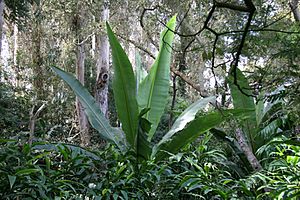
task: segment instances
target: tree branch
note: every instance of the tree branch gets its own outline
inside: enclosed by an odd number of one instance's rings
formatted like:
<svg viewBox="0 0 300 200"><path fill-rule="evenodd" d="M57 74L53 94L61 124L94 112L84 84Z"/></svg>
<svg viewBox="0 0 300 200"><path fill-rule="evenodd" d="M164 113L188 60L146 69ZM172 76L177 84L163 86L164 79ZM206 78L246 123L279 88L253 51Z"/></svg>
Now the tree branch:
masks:
<svg viewBox="0 0 300 200"><path fill-rule="evenodd" d="M119 34L116 34L117 36L126 41L131 43L132 44L137 48L148 54L151 58L155 59L154 53L153 55L148 49L147 49L141 46L141 45L134 41Z"/></svg>
<svg viewBox="0 0 300 200"><path fill-rule="evenodd" d="M217 6L215 7L221 8L225 8L230 9L236 11L245 12L249 12L249 8L244 6L232 4L233 3L220 2L216 1L213 3Z"/></svg>
<svg viewBox="0 0 300 200"><path fill-rule="evenodd" d="M35 122L37 118L40 113L44 108L45 107L45 103L34 113L35 106L33 106L30 112L30 116L29 127L30 130L29 135L28 143L31 147L34 138L35 124Z"/></svg>
<svg viewBox="0 0 300 200"><path fill-rule="evenodd" d="M171 67L171 71L176 75L179 77L189 85L197 91L199 92L201 97L208 97L208 96L207 92L201 90L200 86L197 84L196 84L188 77L184 74L181 72L177 70L173 67Z"/></svg>

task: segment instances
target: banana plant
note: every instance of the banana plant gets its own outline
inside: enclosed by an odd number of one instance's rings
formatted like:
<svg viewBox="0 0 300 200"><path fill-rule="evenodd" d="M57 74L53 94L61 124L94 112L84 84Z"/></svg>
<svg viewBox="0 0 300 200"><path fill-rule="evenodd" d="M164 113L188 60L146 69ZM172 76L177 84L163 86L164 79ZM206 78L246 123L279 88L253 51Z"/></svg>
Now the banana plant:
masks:
<svg viewBox="0 0 300 200"><path fill-rule="evenodd" d="M164 136L160 142L152 146L151 141L157 127L166 105L168 97L171 55L171 45L173 41L175 27L176 15L169 20L166 28L162 31L160 39L160 50L148 75L137 85L136 80L140 80L143 76L135 77L132 66L127 56L108 23L107 24L107 32L112 52L112 56L114 75L112 84L115 102L119 120L122 124L122 131L111 126L96 104L94 99L73 75L62 70L56 67L51 67L74 91L79 98L83 106L91 124L99 133L101 137L116 144L120 149L125 151L130 150L134 151L138 159L143 160L153 159L157 161L161 160L171 154L175 154L183 147L187 144L192 142L200 135L223 122L224 120L233 116L247 117L251 111L247 109L224 110L223 112L213 112L207 115L196 118L196 114L210 103L214 103L216 97L208 97L197 101L189 107L178 118L168 133Z"/></svg>
<svg viewBox="0 0 300 200"><path fill-rule="evenodd" d="M233 76L229 75L228 80L234 107L236 109L250 109L249 117L242 120L240 125L248 146L249 146L252 151L252 153L256 156L258 160L264 160L265 157L262 154L261 148L267 144L276 136L280 133L281 128L285 123L285 119L281 117L274 117L276 116L280 116L279 114L282 108L282 101L278 100L273 102L267 102L263 100L263 94L260 94L256 103L254 101L253 95L247 79L241 70L237 69L236 74L237 81L236 79L237 84L234 84ZM240 159L248 169L252 168L248 166L252 162L244 157L248 152L241 152L241 148L238 143L237 139L228 135L223 130L214 128L210 130L217 138L229 144L234 152L238 155Z"/></svg>
<svg viewBox="0 0 300 200"><path fill-rule="evenodd" d="M284 123L284 118L274 116L279 116L282 109L282 101L278 100L273 102L264 101L263 97L264 97L263 93L259 94L258 100L255 104L251 89L245 76L238 68L237 71L237 81L239 88L234 83L232 75L229 78L229 85L233 102L234 108L241 109L251 109L252 111L251 117L248 118L242 122L243 130L254 153L263 145L270 141L275 134L277 133Z"/></svg>

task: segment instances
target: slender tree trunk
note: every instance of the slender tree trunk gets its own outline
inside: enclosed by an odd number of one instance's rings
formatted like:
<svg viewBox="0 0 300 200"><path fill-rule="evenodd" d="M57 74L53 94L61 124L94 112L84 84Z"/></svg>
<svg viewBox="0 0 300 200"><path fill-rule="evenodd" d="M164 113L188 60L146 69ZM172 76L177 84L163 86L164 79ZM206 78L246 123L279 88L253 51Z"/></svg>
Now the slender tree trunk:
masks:
<svg viewBox="0 0 300 200"><path fill-rule="evenodd" d="M246 156L253 169L256 171L258 171L262 170L262 167L258 160L252 151L250 147L247 143L244 137L243 133L241 129L237 129L235 133L236 134L236 138L238 142L239 145Z"/></svg>
<svg viewBox="0 0 300 200"><path fill-rule="evenodd" d="M14 24L13 31L13 65L16 66L17 64L17 58L18 42L18 28L16 24Z"/></svg>
<svg viewBox="0 0 300 200"><path fill-rule="evenodd" d="M109 44L108 39L106 34L102 34L98 36L97 37L97 61L96 65L97 69L97 79L95 89L95 96L96 100L99 105L101 110L106 117L108 117L108 94L109 64ZM103 5L102 6L102 12L100 18L100 23L103 23L109 20L109 1L104 1Z"/></svg>
<svg viewBox="0 0 300 200"><path fill-rule="evenodd" d="M299 4L299 0L292 0L289 4L290 7L294 16L295 20L298 22L300 21L300 17Z"/></svg>
<svg viewBox="0 0 300 200"><path fill-rule="evenodd" d="M35 106L33 106L30 112L29 131L30 129L29 135L28 144L31 146L34 139L35 125L35 123L41 111L44 109L45 105L46 104L42 104L42 106L34 113Z"/></svg>
<svg viewBox="0 0 300 200"><path fill-rule="evenodd" d="M3 14L4 6L5 6L4 4L4 0L0 0L0 80L1 78L1 73L2 69L1 71L2 65L2 43L3 27L4 18Z"/></svg>
<svg viewBox="0 0 300 200"><path fill-rule="evenodd" d="M42 2L38 1L33 5L33 8L34 18L32 24L33 24L32 29L32 36L31 34L32 40L32 66L34 75L33 82L33 86L36 91L36 95L38 100L42 100L45 96L44 91L44 82L43 61L41 48L42 46L42 18L40 14L42 12L41 3Z"/></svg>
<svg viewBox="0 0 300 200"><path fill-rule="evenodd" d="M16 24L14 24L13 31L13 48L12 52L13 62L13 66L15 73L15 86L18 87L20 86L20 78L19 69L17 61L18 42L18 28Z"/></svg>
<svg viewBox="0 0 300 200"><path fill-rule="evenodd" d="M81 146L86 146L90 145L90 141L91 137L89 131L89 126L87 117L84 111L84 109L77 96L76 98L76 107L78 119L80 130ZM76 75L77 79L84 85L84 73L85 69L84 65L85 59L85 55L84 44L80 44L77 48L77 58Z"/></svg>
<svg viewBox="0 0 300 200"><path fill-rule="evenodd" d="M96 35L93 35L92 38L92 45L91 54L93 59L95 59L96 47Z"/></svg>
<svg viewBox="0 0 300 200"><path fill-rule="evenodd" d="M83 19L83 11L78 9L78 14L75 16L76 20L76 36L78 39L78 43L76 53L76 61L77 59L76 68L76 75L77 79L81 82L82 85L84 85L85 79L84 75L85 69L85 48L83 40L82 33L81 32L84 26ZM89 132L89 126L87 117L84 111L84 109L77 96L76 98L76 108L79 125L80 132L81 146L86 146L90 145L91 141L91 136Z"/></svg>

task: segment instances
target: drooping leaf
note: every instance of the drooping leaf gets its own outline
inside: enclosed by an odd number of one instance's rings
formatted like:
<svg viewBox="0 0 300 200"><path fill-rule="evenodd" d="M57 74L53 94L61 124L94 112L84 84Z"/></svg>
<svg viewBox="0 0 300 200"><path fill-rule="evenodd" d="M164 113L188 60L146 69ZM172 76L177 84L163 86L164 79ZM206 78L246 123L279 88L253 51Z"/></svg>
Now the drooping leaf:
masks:
<svg viewBox="0 0 300 200"><path fill-rule="evenodd" d="M180 149L189 143L193 142L196 139L202 134L211 129L217 126L225 120L230 117L234 117L247 118L251 116L253 110L249 109L236 109L232 110L225 110L221 112L214 112L197 118L193 121L188 124L185 129L182 130L173 134L165 135L159 143L155 146L153 150L152 155L156 160L160 160L169 154L165 152L169 152L173 154L177 153Z"/></svg>
<svg viewBox="0 0 300 200"><path fill-rule="evenodd" d="M151 122L152 126L150 131L148 135L148 140L150 141L154 134L155 130L156 130L168 100L169 92L169 84L170 68L172 44L174 36L173 32L175 28L176 16L173 16L167 24L167 26L161 34L160 43L160 50L158 55L148 75L145 79L140 85L138 93L138 101L140 109L146 108L150 108L150 111L147 113L145 118Z"/></svg>
<svg viewBox="0 0 300 200"><path fill-rule="evenodd" d="M64 147L67 148L72 151L90 158L94 160L100 160L100 157L96 155L96 154L91 151L87 149L85 149L79 146L71 144L63 144ZM58 145L59 146L63 145L60 143L48 143L44 142L46 143L33 143L32 149L34 150L38 150L55 151L59 151Z"/></svg>
<svg viewBox="0 0 300 200"><path fill-rule="evenodd" d="M16 176L14 176L8 175L9 182L10 184L10 188L12 188L16 180Z"/></svg>
<svg viewBox="0 0 300 200"><path fill-rule="evenodd" d="M211 128L210 131L218 140L228 144L231 148L234 153L235 154L239 157L243 164L248 170L252 170L251 164L249 162L246 156L243 151L242 151L240 146L236 140L236 139L229 136L222 130L215 128ZM243 170L239 167L235 167L236 172L241 175L243 175Z"/></svg>
<svg viewBox="0 0 300 200"><path fill-rule="evenodd" d="M273 139L263 145L257 150L256 154L261 155L265 152L267 152L269 148L273 148L275 146L280 144L281 145L283 144L296 146L300 146L300 141L297 140L284 137L274 137Z"/></svg>
<svg viewBox="0 0 300 200"><path fill-rule="evenodd" d="M263 126L263 127L258 133L259 136L265 140L263 141L267 141L273 138L271 137L274 136L274 134L276 134L279 130L280 132L280 127L281 127L283 123L282 119L278 118L279 119L276 119L267 124L268 125Z"/></svg>
<svg viewBox="0 0 300 200"><path fill-rule="evenodd" d="M266 106L265 104L264 109L262 113L261 114L260 119L261 117L259 125L263 125L263 124L268 122L271 119L275 117L273 116L279 115L279 113L282 109L282 101L278 100L280 101L270 102L266 103Z"/></svg>
<svg viewBox="0 0 300 200"><path fill-rule="evenodd" d="M107 22L107 30L108 36L112 51L112 56L114 72L114 76L112 86L113 86L114 96L116 106L119 119L122 124L122 128L124 131L128 142L135 150L137 139L138 117L138 106L136 98L136 85L135 78L131 64L125 52L118 41L110 27Z"/></svg>
<svg viewBox="0 0 300 200"><path fill-rule="evenodd" d="M92 97L88 91L74 76L69 73L62 70L56 67L52 67L53 70L70 86L75 93L78 98L85 109L85 113L87 114L90 124L96 129L102 138L109 140L113 142L122 150L124 150L126 146L126 144L124 140L124 137L121 131L112 127L111 126L108 121L104 116L99 107L96 103L94 98Z"/></svg>
<svg viewBox="0 0 300 200"><path fill-rule="evenodd" d="M198 111L202 109L210 103L214 103L216 99L215 96L210 96L212 97L209 97L202 99L199 100L190 105L176 120L171 128L166 135L166 138L168 135L172 135L177 132L183 129L186 125L186 124L195 119L195 117Z"/></svg>

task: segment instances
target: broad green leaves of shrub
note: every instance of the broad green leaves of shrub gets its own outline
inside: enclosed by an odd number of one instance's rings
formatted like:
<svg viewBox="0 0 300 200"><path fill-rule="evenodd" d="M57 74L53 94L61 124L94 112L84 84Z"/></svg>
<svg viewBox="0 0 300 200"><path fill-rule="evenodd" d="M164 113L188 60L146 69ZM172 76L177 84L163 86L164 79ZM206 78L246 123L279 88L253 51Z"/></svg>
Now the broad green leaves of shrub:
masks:
<svg viewBox="0 0 300 200"><path fill-rule="evenodd" d="M107 24L107 31L112 51L113 69L114 70L113 85L114 97L116 105L118 116L122 124L122 129L124 133L110 125L108 121L101 112L94 99L74 76L56 67L51 67L58 75L68 83L78 97L85 109L87 115L91 124L99 133L103 138L113 142L122 150L127 149L133 150L138 158L146 159L153 158L158 161L168 156L168 152L174 154L187 144L194 141L198 136L221 123L226 119L232 116L241 116L248 117L250 109L228 110L224 112L214 112L207 115L195 119L196 113L210 103L215 101L215 97L209 97L205 99L201 99L189 107L177 120L171 129L159 143L152 147L150 143L152 138L159 123L168 99L171 55L171 47L173 40L175 27L176 15L169 20L166 28L162 31L160 39L160 49L158 55L153 64L148 75L143 79L135 77L131 64L125 52L118 41L108 23ZM139 83L137 87L137 79Z"/></svg>

